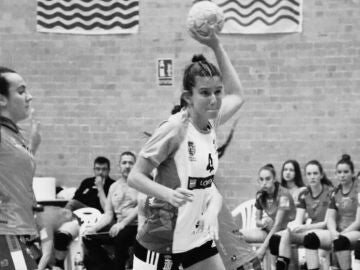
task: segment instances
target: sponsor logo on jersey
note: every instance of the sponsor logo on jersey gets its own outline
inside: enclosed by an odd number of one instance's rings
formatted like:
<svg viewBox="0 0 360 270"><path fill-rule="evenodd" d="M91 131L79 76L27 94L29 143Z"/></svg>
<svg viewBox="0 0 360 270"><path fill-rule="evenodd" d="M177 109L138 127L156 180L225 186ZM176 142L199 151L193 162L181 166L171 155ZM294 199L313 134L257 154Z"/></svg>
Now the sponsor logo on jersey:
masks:
<svg viewBox="0 0 360 270"><path fill-rule="evenodd" d="M269 209L273 206L274 200L273 198L267 198L266 201L267 208L269 208Z"/></svg>
<svg viewBox="0 0 360 270"><path fill-rule="evenodd" d="M342 197L340 203L340 208L344 209L349 208L351 207L353 202L353 198Z"/></svg>
<svg viewBox="0 0 360 270"><path fill-rule="evenodd" d="M280 197L280 199L279 206L282 207L290 207L290 202L288 197L284 196Z"/></svg>
<svg viewBox="0 0 360 270"><path fill-rule="evenodd" d="M196 148L194 142L190 141L188 141L188 146L189 160L192 161L196 161L195 155L196 153Z"/></svg>
<svg viewBox="0 0 360 270"><path fill-rule="evenodd" d="M312 210L315 211L316 211L316 210L320 205L320 201L318 200L314 200L311 206Z"/></svg>
<svg viewBox="0 0 360 270"><path fill-rule="evenodd" d="M189 190L200 189L205 189L211 187L214 177L214 175L211 175L207 177L189 177L188 180L188 188Z"/></svg>

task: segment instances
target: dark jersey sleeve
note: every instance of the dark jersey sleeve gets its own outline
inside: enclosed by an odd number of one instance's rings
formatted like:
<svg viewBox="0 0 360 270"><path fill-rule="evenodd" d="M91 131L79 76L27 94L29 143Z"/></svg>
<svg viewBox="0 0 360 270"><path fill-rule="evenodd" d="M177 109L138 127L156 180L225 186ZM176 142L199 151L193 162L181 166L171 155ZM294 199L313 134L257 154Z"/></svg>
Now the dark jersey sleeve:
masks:
<svg viewBox="0 0 360 270"><path fill-rule="evenodd" d="M305 198L307 193L307 189L301 192L300 193L298 199L298 201L296 203L296 207L299 208L306 209L306 203Z"/></svg>
<svg viewBox="0 0 360 270"><path fill-rule="evenodd" d="M336 189L333 191L332 192L330 196L330 202L328 208L331 209L338 210L337 206L336 205L336 197L337 189Z"/></svg>
<svg viewBox="0 0 360 270"><path fill-rule="evenodd" d="M73 199L80 200L81 200L82 196L82 195L84 192L87 187L88 189L88 179L84 179L81 183L77 190L75 192Z"/></svg>

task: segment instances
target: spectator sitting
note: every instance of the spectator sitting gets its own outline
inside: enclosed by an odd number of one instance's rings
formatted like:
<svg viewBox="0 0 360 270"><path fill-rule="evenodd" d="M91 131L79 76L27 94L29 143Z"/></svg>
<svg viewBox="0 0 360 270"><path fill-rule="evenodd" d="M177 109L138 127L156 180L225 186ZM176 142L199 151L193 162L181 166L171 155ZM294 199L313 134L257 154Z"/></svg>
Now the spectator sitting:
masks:
<svg viewBox="0 0 360 270"><path fill-rule="evenodd" d="M92 207L104 212L103 210L105 206L106 198L107 194L112 183L116 182L109 177L110 167L110 162L107 158L103 157L97 157L94 162L94 177L87 178L82 181L73 198L73 199L64 207L73 211L81 208L88 207Z"/></svg>
<svg viewBox="0 0 360 270"><path fill-rule="evenodd" d="M92 207L104 212L103 210L105 206L106 199L110 186L116 181L109 177L110 167L110 162L107 158L99 156L94 161L94 177L87 178L82 181L79 187L75 192L73 199L68 202L65 208L74 211L81 208L88 207ZM55 233L54 239L55 257L55 266L61 269L64 269L64 260L67 254L68 247L71 241L76 238L79 232L79 225L74 222L65 222Z"/></svg>
<svg viewBox="0 0 360 270"><path fill-rule="evenodd" d="M121 270L125 270L125 266L129 256L129 248L133 245L137 231L137 191L129 187L127 183L128 176L136 160L135 155L131 152L126 151L121 154L119 163L121 176L110 188L105 208L105 213L95 225L86 231L83 240L85 251L84 263L87 270L108 270L112 269ZM111 260L103 246L108 244L114 245L115 253L115 259ZM116 218L115 224L111 224L115 216ZM108 225L112 225L109 230Z"/></svg>

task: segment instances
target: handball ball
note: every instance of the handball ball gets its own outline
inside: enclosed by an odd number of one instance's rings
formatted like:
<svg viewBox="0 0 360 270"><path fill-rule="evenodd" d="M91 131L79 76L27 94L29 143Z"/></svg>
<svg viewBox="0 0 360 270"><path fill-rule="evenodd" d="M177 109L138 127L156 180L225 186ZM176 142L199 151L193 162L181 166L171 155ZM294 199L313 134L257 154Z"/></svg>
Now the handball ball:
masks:
<svg viewBox="0 0 360 270"><path fill-rule="evenodd" d="M225 17L222 11L219 6L214 3L210 1L201 1L195 3L191 8L188 14L187 21L187 26L189 30L194 30L198 33L203 36L208 36L210 32L210 28L213 27L217 33L220 32L224 24Z"/></svg>

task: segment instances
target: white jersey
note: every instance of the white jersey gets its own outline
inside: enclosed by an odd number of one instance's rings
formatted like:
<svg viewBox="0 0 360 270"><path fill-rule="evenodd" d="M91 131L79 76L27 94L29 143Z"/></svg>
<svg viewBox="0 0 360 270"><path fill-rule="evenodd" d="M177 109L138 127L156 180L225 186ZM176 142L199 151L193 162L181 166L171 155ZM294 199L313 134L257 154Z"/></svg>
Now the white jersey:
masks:
<svg viewBox="0 0 360 270"><path fill-rule="evenodd" d="M193 201L187 203L181 207L177 208L166 202L155 198L148 198L145 205L147 217L144 225L138 235L138 241L148 249L162 253L178 253L187 251L199 246L210 240L208 233L201 231L199 221L216 189L213 182L218 165L218 159L216 137L213 123L209 123L208 131L204 132L198 130L191 122L186 111L181 111L171 117L157 129L140 153L143 158L150 160L157 169L155 181L163 185L173 189L180 187L194 191Z"/></svg>

